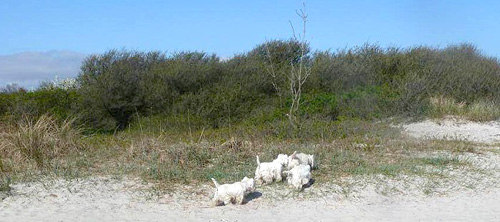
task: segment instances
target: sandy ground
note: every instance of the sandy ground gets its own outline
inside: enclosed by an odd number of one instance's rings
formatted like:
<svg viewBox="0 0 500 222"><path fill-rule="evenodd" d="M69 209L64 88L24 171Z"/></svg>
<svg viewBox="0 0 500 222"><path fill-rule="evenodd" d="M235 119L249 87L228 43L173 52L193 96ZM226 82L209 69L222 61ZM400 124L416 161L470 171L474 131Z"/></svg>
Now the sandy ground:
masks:
<svg viewBox="0 0 500 222"><path fill-rule="evenodd" d="M311 187L300 193L292 191L282 184L258 188L256 193L249 197L248 204L214 207L209 203L212 192L211 184L199 187L186 187L162 196L155 195L152 185L138 179L125 178L117 179L102 177L68 180L44 180L40 182L17 184L12 185L12 194L0 202L0 221L197 221L296 221L299 217L301 221L500 221L500 155L496 147L491 146L479 153L463 153L458 157L465 159L481 170L455 169L445 170L446 178L435 180L415 176L409 177L403 175L389 178L382 175L375 175L368 177L344 178L338 181L327 182L317 181ZM401 126L408 134L418 138L462 138L484 143L495 143L500 132L500 124L496 122L482 124L451 120L444 120L439 122L428 121Z"/></svg>
<svg viewBox="0 0 500 222"><path fill-rule="evenodd" d="M465 140L473 142L486 143L493 143L500 142L500 121L493 121L482 123L472 122L451 117L449 117L438 121L428 120L421 122L413 123L401 126L411 135L418 138L431 139L437 138L435 139Z"/></svg>

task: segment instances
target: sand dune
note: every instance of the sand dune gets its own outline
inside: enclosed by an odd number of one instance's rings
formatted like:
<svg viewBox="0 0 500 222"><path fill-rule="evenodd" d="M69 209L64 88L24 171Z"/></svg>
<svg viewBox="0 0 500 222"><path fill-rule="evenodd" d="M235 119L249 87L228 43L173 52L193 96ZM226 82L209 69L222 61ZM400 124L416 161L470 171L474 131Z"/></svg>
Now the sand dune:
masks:
<svg viewBox="0 0 500 222"><path fill-rule="evenodd" d="M205 186L185 188L185 191L174 192L164 196L158 196L152 193L151 185L138 179L128 178L116 179L101 177L69 180L57 179L48 179L37 182L16 184L12 185L12 195L0 202L0 221L96 221L100 222L113 221L296 221L298 217L302 221L500 221L500 157L498 152L489 152L499 147L489 147L487 151L476 154L462 154L467 160L488 172L480 174L465 171L449 172L450 178L439 184L432 184L433 193L426 196L425 191L430 182L424 178L402 176L390 179L380 175L363 178L346 178L352 185L347 193L336 181L329 183L318 183L301 193L295 193L282 189L277 193L273 187L261 187L245 205L236 205L220 207L214 207L209 203L212 190L211 182ZM497 123L487 123L451 122L439 123L427 121L403 126L410 135L420 138L449 137L468 138L476 142L492 143L500 133L500 128Z"/></svg>

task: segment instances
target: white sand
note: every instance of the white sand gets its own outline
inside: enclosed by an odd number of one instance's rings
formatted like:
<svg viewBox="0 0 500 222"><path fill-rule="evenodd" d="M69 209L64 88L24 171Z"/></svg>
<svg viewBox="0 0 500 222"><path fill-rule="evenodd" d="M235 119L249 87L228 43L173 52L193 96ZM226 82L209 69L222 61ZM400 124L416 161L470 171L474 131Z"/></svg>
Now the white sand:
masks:
<svg viewBox="0 0 500 222"><path fill-rule="evenodd" d="M393 197L380 194L369 188L365 188L364 193L356 198L341 199L331 198L316 198L301 200L292 198L280 201L266 199L265 195L240 206L236 205L220 207L210 207L207 202L191 203L182 200L180 204L173 200L147 200L142 192L132 191L126 185L136 183L125 180L120 182L100 179L92 179L78 182L60 181L46 188L39 184L33 185L15 185L17 192L24 191L6 199L0 204L0 221L163 221L287 221L297 217L303 217L303 221L436 221L440 220L453 221L499 221L500 215L498 209L500 201L500 188L479 192L472 191L461 192L447 196L418 197L412 196Z"/></svg>
<svg viewBox="0 0 500 222"><path fill-rule="evenodd" d="M410 177L402 175L392 179L381 175L366 177L348 178L330 183L317 182L311 187L300 193L292 192L283 184L258 188L258 192L247 204L217 207L210 206L210 200L212 190L210 181L206 186L195 188L189 187L161 197L151 193L151 185L137 179L129 179L91 178L75 180L46 180L44 184L37 182L12 185L14 194L0 202L0 221L96 221L100 222L113 221L298 221L296 217L303 221L500 221L500 156L496 146L486 151L478 153L467 153L459 155L484 171L479 172L462 169L448 169L443 172L446 176L436 181L428 178ZM466 137L472 141L489 143L495 142L500 130L497 123L482 124L463 122L446 122L439 124L429 121L402 126L409 134L418 137L440 138L449 136ZM199 192L193 193L193 189Z"/></svg>
<svg viewBox="0 0 500 222"><path fill-rule="evenodd" d="M442 120L435 121L431 120L427 120L422 122L413 123L401 126L411 135L418 138L431 139L468 140L466 141L485 143L491 143L500 142L500 122L496 121L492 121L484 123L479 123L462 120L451 117L449 117Z"/></svg>

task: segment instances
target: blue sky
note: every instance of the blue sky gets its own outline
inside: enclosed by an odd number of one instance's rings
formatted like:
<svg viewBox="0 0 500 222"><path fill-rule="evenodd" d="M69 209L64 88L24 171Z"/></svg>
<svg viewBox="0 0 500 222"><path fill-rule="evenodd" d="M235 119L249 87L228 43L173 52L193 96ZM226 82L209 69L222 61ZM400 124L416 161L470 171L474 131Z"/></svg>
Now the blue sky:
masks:
<svg viewBox="0 0 500 222"><path fill-rule="evenodd" d="M467 42L475 44L487 55L500 57L500 1L403 1L277 1L228 1L213 0L209 1L97 0L57 0L37 1L1 0L0 5L0 86L14 82L26 86L35 85L37 81L49 79L56 75L69 77L77 75L80 62L87 54L104 52L109 49L122 48L147 51L156 50L171 52L187 50L196 50L216 53L222 57L229 57L237 53L246 52L265 40L289 38L292 33L289 20L299 29L300 21L295 12L305 2L309 17L307 37L314 49L325 50L356 46L368 42L388 46L408 47L417 45L444 46L455 43Z"/></svg>

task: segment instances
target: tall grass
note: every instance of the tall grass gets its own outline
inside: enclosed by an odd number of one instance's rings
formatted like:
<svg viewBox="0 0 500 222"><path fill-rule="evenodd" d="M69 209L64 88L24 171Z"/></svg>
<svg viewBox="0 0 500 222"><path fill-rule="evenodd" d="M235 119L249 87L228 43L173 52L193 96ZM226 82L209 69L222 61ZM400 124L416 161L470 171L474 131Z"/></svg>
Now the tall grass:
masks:
<svg viewBox="0 0 500 222"><path fill-rule="evenodd" d="M456 100L452 98L449 98L441 95L439 96L435 96L430 98L430 106L428 111L431 116L436 117L441 117L447 115L464 115L466 111L467 105L465 102L456 102Z"/></svg>
<svg viewBox="0 0 500 222"><path fill-rule="evenodd" d="M33 161L39 169L42 169L51 163L52 160L61 158L71 153L77 152L84 147L80 142L80 134L79 130L73 127L74 119L65 120L59 123L56 119L47 114L35 120L26 118L10 129L0 134L1 141L0 144L0 152L5 160L10 160L11 166L17 164L24 165L23 161ZM4 171L7 166L2 166Z"/></svg>
<svg viewBox="0 0 500 222"><path fill-rule="evenodd" d="M500 118L500 106L492 101L479 100L468 104L465 101L459 102L452 98L441 96L436 96L430 98L428 113L431 117L439 118L448 115L459 116L469 120L476 121L488 121L495 120Z"/></svg>
<svg viewBox="0 0 500 222"><path fill-rule="evenodd" d="M481 101L476 102L468 106L468 111L466 115L470 120L477 121L485 121L498 120L500 117L500 105L497 103L490 101L485 101L481 100Z"/></svg>
<svg viewBox="0 0 500 222"><path fill-rule="evenodd" d="M192 134L163 128L169 123L158 119L139 119L130 129L112 134L98 134L82 136L79 131L71 126L71 121L59 122L46 115L36 120L26 120L16 125L2 130L0 145L0 159L3 163L0 181L1 189L8 189L12 179L16 181L16 175L28 172L54 173L58 175L69 173L74 176L83 175L90 173L118 176L138 176L154 182L165 188L173 184L189 184L206 183L212 177L224 182L237 181L246 176L251 177L256 167L255 155L259 155L262 161L270 161L281 153L291 154L296 151L314 154L319 167L315 173L317 181L327 181L337 177L372 174L381 174L393 176L403 173L412 174L425 174L418 170L420 165L453 166L461 163L431 159L427 161L416 161L414 154L431 150L444 150L452 152L471 152L474 144L465 144L408 141L387 123L358 120L330 121L306 121L305 126L308 130L293 138L283 136L278 128L272 130L271 125L249 126L245 124L215 129L192 128ZM280 125L286 125L286 118Z"/></svg>

